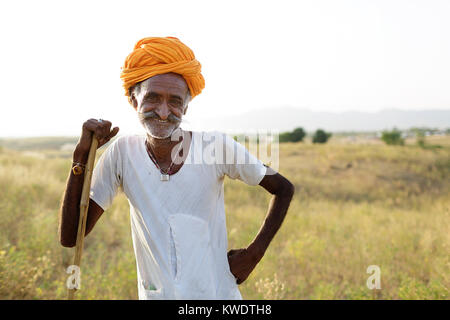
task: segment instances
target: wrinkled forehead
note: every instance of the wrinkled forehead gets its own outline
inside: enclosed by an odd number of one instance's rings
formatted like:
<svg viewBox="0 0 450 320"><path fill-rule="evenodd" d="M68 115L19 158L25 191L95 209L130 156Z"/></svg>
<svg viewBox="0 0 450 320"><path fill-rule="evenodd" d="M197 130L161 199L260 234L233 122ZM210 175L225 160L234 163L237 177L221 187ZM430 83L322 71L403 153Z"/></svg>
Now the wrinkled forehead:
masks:
<svg viewBox="0 0 450 320"><path fill-rule="evenodd" d="M149 92L161 93L162 94L167 92L173 94L177 94L184 97L189 91L187 83L181 75L174 73L167 73L165 74L157 75L147 79L141 82L139 87L139 95L145 95Z"/></svg>

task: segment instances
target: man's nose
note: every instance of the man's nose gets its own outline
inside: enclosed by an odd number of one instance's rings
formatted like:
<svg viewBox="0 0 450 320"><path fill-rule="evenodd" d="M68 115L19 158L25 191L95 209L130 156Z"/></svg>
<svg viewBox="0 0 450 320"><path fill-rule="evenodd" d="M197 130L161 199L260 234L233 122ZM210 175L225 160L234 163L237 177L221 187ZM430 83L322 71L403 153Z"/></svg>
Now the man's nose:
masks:
<svg viewBox="0 0 450 320"><path fill-rule="evenodd" d="M166 102L162 102L155 110L156 114L157 113L161 120L166 120L170 114L171 113L168 106Z"/></svg>

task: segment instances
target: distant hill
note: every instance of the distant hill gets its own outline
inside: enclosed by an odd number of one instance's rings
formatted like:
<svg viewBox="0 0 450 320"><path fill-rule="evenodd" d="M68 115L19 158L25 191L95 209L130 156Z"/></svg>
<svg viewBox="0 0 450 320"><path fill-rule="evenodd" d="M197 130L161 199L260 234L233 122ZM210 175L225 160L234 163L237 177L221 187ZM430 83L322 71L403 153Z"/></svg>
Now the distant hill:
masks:
<svg viewBox="0 0 450 320"><path fill-rule="evenodd" d="M26 150L29 151L52 150L59 150L65 145L75 146L78 140L78 137L22 137L20 138L0 138L0 146L10 149L22 151ZM73 146L71 149L73 150Z"/></svg>
<svg viewBox="0 0 450 320"><path fill-rule="evenodd" d="M281 107L243 113L239 116L218 117L201 119L199 124L200 130L213 130L237 132L248 132L254 130L270 130L289 131L297 127L303 127L308 133L320 128L330 132L371 132L391 129L395 126L399 129L408 129L412 127L423 127L441 129L450 128L450 110L426 110L408 111L397 109L385 109L375 113L351 111L338 113L331 112L313 111L305 108ZM78 141L78 137L44 137L0 138L0 147L17 150L40 151L45 150L72 151Z"/></svg>
<svg viewBox="0 0 450 320"><path fill-rule="evenodd" d="M322 128L328 131L376 131L386 129L392 129L394 126L400 129L407 129L414 126L437 128L442 129L450 127L450 110L425 110L409 111L397 109L385 109L375 113L351 111L336 113L332 112L314 111L304 108L280 107L243 113L242 115L217 118L205 118L202 122L202 126L209 130L219 130L240 131L255 130L276 129L282 131L292 130L296 127L302 127L308 131L312 131L318 128Z"/></svg>
<svg viewBox="0 0 450 320"><path fill-rule="evenodd" d="M56 137L58 136L53 137L49 136L50 137L30 137L8 138L0 138L0 148L4 147L4 148L13 150L22 151L33 151L37 152L44 151L60 151L71 154L73 151L80 137ZM100 150L104 149L118 137L115 137L106 144L102 146Z"/></svg>

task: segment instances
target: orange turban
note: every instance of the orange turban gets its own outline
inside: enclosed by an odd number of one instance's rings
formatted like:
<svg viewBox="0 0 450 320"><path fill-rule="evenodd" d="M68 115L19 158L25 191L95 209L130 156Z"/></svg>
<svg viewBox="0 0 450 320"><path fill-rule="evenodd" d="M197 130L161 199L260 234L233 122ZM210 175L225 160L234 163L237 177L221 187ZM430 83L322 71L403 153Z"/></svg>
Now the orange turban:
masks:
<svg viewBox="0 0 450 320"><path fill-rule="evenodd" d="M129 88L137 83L156 75L172 72L179 74L185 79L190 91L191 99L200 93L205 86L205 81L201 73L201 64L196 60L192 50L175 37L147 37L138 41L134 47L134 50L127 56L120 76L123 82L123 86L125 90L125 95L129 97Z"/></svg>

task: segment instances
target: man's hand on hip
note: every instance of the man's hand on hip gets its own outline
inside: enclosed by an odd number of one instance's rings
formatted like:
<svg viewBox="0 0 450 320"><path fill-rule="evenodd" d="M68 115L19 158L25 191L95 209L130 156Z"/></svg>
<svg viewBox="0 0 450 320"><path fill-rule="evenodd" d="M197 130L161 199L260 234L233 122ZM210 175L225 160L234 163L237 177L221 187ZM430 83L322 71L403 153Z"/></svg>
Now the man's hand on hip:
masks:
<svg viewBox="0 0 450 320"><path fill-rule="evenodd" d="M230 267L231 272L235 277L238 285L245 281L256 266L263 257L258 255L247 249L233 249L228 252L228 260Z"/></svg>

